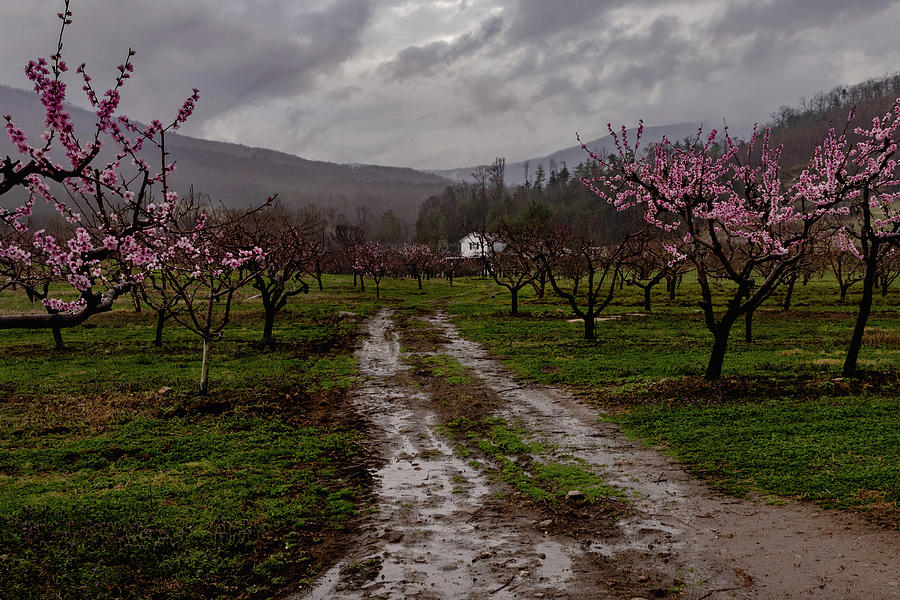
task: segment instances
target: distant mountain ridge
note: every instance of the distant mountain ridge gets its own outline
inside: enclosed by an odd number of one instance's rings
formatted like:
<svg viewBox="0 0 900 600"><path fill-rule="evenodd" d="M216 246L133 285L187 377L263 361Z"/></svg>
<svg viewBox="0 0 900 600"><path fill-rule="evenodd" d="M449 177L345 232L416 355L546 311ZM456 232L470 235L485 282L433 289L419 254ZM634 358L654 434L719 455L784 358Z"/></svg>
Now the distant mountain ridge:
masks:
<svg viewBox="0 0 900 600"><path fill-rule="evenodd" d="M293 209L310 204L351 217L358 206L366 206L375 216L386 210L393 210L399 218L412 222L419 207L425 198L442 190L452 182L439 176L409 168L354 164L348 165L311 160L278 151L232 143L212 141L169 133L166 138L167 148L177 168L171 179L172 186L180 193L186 193L192 184L196 191L207 194L215 201L234 207L244 207L262 202L276 192L282 204ZM31 138L37 138L44 129L42 107L33 93L0 85L0 114L10 114L15 122ZM68 106L79 131L86 134L94 121L94 116L88 111ZM19 155L5 134L0 139L0 157Z"/></svg>
<svg viewBox="0 0 900 600"><path fill-rule="evenodd" d="M533 179L537 167L540 163L548 174L551 160L560 168L564 162L570 171L578 164L590 157L579 144L539 157L513 163L506 163L505 180L508 185L519 185L525 183L525 166L527 162L529 178ZM675 124L656 126L645 126L640 147L646 147L651 144L659 142L664 136L674 142L696 134L701 122L685 122ZM430 170L427 172L455 181L473 182L472 173L478 166L444 170ZM590 150L599 155L615 153L616 149L612 136L608 135L585 143ZM628 130L632 142L637 127Z"/></svg>

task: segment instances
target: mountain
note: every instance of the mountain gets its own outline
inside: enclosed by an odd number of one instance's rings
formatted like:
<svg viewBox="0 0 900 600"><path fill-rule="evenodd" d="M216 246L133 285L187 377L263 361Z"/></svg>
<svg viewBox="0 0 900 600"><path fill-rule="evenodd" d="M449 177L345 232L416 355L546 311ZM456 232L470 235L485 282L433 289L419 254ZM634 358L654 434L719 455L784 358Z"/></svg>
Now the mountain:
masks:
<svg viewBox="0 0 900 600"><path fill-rule="evenodd" d="M559 167L565 162L570 171L578 164L586 160L589 156L578 144L547 155L518 162L506 164L505 180L508 185L519 185L525 183L525 166L527 162L529 178L533 178L536 169L539 164L543 165L545 171L549 172L551 161ZM645 126L641 144L642 148L661 140L664 136L673 141L677 141L696 134L701 124L697 121L658 126ZM455 181L473 182L472 173L478 166L445 170L431 170L427 172ZM588 142L584 144L597 155L616 153L616 148L612 136L608 135ZM635 130L631 129L628 134L633 136Z"/></svg>
<svg viewBox="0 0 900 600"><path fill-rule="evenodd" d="M166 138L167 149L177 168L170 181L175 190L183 194L193 185L195 190L208 195L215 201L233 207L244 207L262 202L276 192L283 206L299 208L309 204L352 217L357 207L365 206L374 216L391 209L402 220L412 223L422 201L429 196L441 191L452 182L436 175L406 168L354 164L350 165L309 160L285 153L237 144L211 141L169 133ZM17 125L34 139L43 131L42 107L33 93L0 85L0 114L10 114ZM93 114L70 105L69 109L79 131L87 135L93 122ZM0 139L0 157L18 155L5 134Z"/></svg>

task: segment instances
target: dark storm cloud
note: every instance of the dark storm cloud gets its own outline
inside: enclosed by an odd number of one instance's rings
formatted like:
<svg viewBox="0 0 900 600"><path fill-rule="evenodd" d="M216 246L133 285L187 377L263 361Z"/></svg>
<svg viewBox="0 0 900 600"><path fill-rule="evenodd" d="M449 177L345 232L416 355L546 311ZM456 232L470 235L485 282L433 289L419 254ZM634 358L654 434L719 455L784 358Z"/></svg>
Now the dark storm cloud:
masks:
<svg viewBox="0 0 900 600"><path fill-rule="evenodd" d="M491 17L483 22L477 31L468 32L449 42L441 40L421 46L410 46L400 51L394 59L382 65L380 70L389 77L396 80L401 80L420 75L433 75L441 69L445 69L458 60L471 55L485 46L502 31L502 17Z"/></svg>
<svg viewBox="0 0 900 600"><path fill-rule="evenodd" d="M543 154L574 143L571 131L588 129L602 135L606 122L659 124L697 120L711 122L764 120L774 109L840 84L849 84L898 69L900 50L893 41L900 18L899 0L469 0L74 0L75 22L67 37L66 57L75 65L84 58L98 86L110 81L129 46L136 48L135 73L124 94L125 111L139 119L170 116L193 87L201 89L201 101L185 132L291 152L316 159L439 167L485 163L502 154L512 161ZM54 17L63 0L44 2L6 2L0 26L0 83L28 87L21 70L27 59L52 52L58 23Z"/></svg>
<svg viewBox="0 0 900 600"><path fill-rule="evenodd" d="M612 0L559 0L552 2L545 0L520 0L509 8L514 14L509 33L510 39L527 40L533 38L542 38L560 32L583 26L600 18L608 8L623 3Z"/></svg>
<svg viewBox="0 0 900 600"><path fill-rule="evenodd" d="M201 104L192 125L238 107L267 99L311 92L318 76L331 72L360 50L360 37L373 13L372 0L337 0L315 3L290 3L268 0L246 3L164 0L150 2L127 0L112 3L101 0L86 0L73 3L74 21L66 37L67 55L72 62L86 60L90 73L100 82L109 81L113 66L122 60L129 46L137 50L135 75L125 89L126 104L142 119L157 116L160 105L173 110L194 86L201 90ZM24 21L53 21L53 12L36 10L33 6L17 15ZM53 40L46 35L30 53L46 55ZM2 33L8 40L22 37L7 18ZM35 46L33 40L21 40L23 46Z"/></svg>
<svg viewBox="0 0 900 600"><path fill-rule="evenodd" d="M888 7L897 4L896 0L855 0L851 2L844 0L774 0L765 2L741 2L729 4L724 10L712 19L709 30L718 37L780 33L797 34L810 27L833 24L840 24L839 20L854 18L867 14L876 14Z"/></svg>

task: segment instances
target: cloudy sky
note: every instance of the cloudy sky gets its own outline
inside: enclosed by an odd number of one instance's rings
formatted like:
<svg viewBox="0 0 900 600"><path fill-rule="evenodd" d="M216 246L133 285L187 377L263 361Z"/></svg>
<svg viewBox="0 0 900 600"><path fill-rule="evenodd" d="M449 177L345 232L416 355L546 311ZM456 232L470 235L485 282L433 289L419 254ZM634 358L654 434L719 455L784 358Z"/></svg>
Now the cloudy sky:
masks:
<svg viewBox="0 0 900 600"><path fill-rule="evenodd" d="M201 103L185 132L197 136L277 149L313 159L448 169L487 162L499 155L513 161L548 153L574 144L576 130L589 139L605 134L606 122L663 124L696 120L742 128L814 92L900 70L900 47L895 40L900 21L900 0L361 0L72 0L75 21L67 33L65 57L73 64L85 61L98 86L110 80L130 45L137 51L135 75L124 94L127 113L136 118L170 117L194 86L201 90ZM25 88L23 66L29 58L49 54L55 46L60 1L6 2L0 24L0 83Z"/></svg>

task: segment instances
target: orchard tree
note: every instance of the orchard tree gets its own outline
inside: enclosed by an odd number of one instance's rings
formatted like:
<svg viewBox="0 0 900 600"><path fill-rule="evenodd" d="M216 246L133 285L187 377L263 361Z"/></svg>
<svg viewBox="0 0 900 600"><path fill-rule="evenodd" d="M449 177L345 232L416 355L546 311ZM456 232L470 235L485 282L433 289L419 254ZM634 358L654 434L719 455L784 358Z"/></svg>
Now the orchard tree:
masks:
<svg viewBox="0 0 900 600"><path fill-rule="evenodd" d="M826 259L829 267L835 278L839 288L840 300L842 302L846 301L847 293L852 286L864 280L865 263L853 253L835 243L826 254Z"/></svg>
<svg viewBox="0 0 900 600"><path fill-rule="evenodd" d="M159 268L164 260L164 242L179 233L172 215L179 196L167 186L167 175L175 168L165 149L165 133L179 128L191 114L199 97L195 89L168 124L155 120L143 128L118 111L122 89L131 76L134 51L129 49L111 87L101 94L97 90L83 63L75 71L96 118L87 136L76 132L75 124L66 109L68 64L63 58L63 39L72 15L65 1L57 47L49 58L31 60L24 71L44 109L44 130L40 133L27 133L16 125L13 115L5 115L6 132L19 154L0 161L0 199L17 189L26 191L27 199L0 207L0 260L44 271L71 290L41 300L50 313L0 315L0 328L63 328L78 325L96 313L109 310L119 296L129 292L149 272ZM70 226L71 234L64 237L33 227L29 216L37 202L46 202ZM154 168L144 157L144 150L151 152L160 163ZM50 186L54 183L61 185L65 192L57 195ZM101 161L101 149L109 159ZM5 235L14 230L16 237Z"/></svg>
<svg viewBox="0 0 900 600"><path fill-rule="evenodd" d="M606 243L589 235L579 235L566 228L559 228L543 241L545 250L541 256L553 291L567 302L575 315L584 322L584 340L596 340L595 326L597 318L613 299L619 277L627 261L635 259L643 248L639 241L643 234L624 235L618 242Z"/></svg>
<svg viewBox="0 0 900 600"><path fill-rule="evenodd" d="M888 257L887 247L900 244L900 176L898 172L897 152L900 139L900 98L898 98L888 113L881 117L874 118L870 128L857 127L853 129L853 142L847 134L854 115L852 109L841 134L832 127L821 144L816 148L809 166L800 176L798 196L809 203L817 205L829 204L838 207L838 213L844 217L838 235L842 249L851 253L864 265L863 286L855 324L842 372L847 377L856 374L858 359L878 280L879 262Z"/></svg>
<svg viewBox="0 0 900 600"><path fill-rule="evenodd" d="M251 273L252 286L259 291L264 310L264 325L261 344L269 349L274 346L273 329L276 316L283 309L290 298L309 291L309 285L303 278L308 266L306 238L317 235L319 220L315 214L292 215L280 210L256 211L242 218L235 219L225 234L234 248L265 248L265 255L244 263L242 270Z"/></svg>
<svg viewBox="0 0 900 600"><path fill-rule="evenodd" d="M485 266L495 283L507 289L510 293L510 315L518 316L518 299L520 291L534 281L542 266L541 254L543 250L541 237L535 232L526 227L515 227L505 223L501 223L497 234L481 233L484 255Z"/></svg>
<svg viewBox="0 0 900 600"><path fill-rule="evenodd" d="M405 267L408 274L416 279L418 284L418 289L422 290L422 279L427 275L429 275L441 269L444 265L444 259L442 255L431 249L428 245L422 244L407 244L400 248L399 253L399 258Z"/></svg>
<svg viewBox="0 0 900 600"><path fill-rule="evenodd" d="M225 216L222 221L211 223L203 216L196 231L188 235L177 234L166 240L158 240L159 246L157 250L163 257L155 274L153 293L148 295L148 303L158 310L162 306L169 307L173 319L202 338L202 351L199 393L205 396L208 392L209 357L211 344L221 339L230 318L230 312L235 293L258 275L265 264L266 253L259 246L248 246L244 240L234 240L235 217Z"/></svg>
<svg viewBox="0 0 900 600"><path fill-rule="evenodd" d="M886 256L879 261L878 276L878 284L880 288L882 297L886 297L891 286L900 276L900 247L895 246L887 249Z"/></svg>
<svg viewBox="0 0 900 600"><path fill-rule="evenodd" d="M626 284L635 286L641 289L643 294L643 310L647 313L651 312L651 293L653 288L665 280L668 286L669 281L676 280L683 260L674 260L670 253L665 249L663 236L658 233L647 230L641 235L634 238L631 243L635 248L630 252L624 264L622 275Z"/></svg>
<svg viewBox="0 0 900 600"><path fill-rule="evenodd" d="M756 309L774 292L784 276L801 258L804 246L812 236L822 216L832 210L834 203L831 198L816 196L804 197L809 185L797 185L786 191L781 184L780 148L770 146L768 130L760 136L756 131L743 151L725 132L724 150L717 146L718 132L712 130L704 143L678 147L665 140L640 159L637 151L643 129L641 122L633 145L629 143L625 127L619 135L609 127L619 152L616 161L591 154L607 171L595 177L587 177L582 180L593 192L620 210L635 210L649 223L667 235L666 248L674 261L686 260L694 263L701 291L704 320L714 339L705 375L709 380L720 377L731 329L738 318ZM724 306L716 305L723 296L713 292L717 283L727 284Z"/></svg>
<svg viewBox="0 0 900 600"><path fill-rule="evenodd" d="M377 242L370 241L357 245L354 249L354 271L360 274L361 289L364 291L363 277L367 275L372 278L376 286L376 298L380 298L380 282L393 269L394 257L390 249L384 247Z"/></svg>
<svg viewBox="0 0 900 600"><path fill-rule="evenodd" d="M333 262L334 254L329 247L326 232L326 221L322 214L314 210L305 210L297 215L298 221L305 224L302 229L303 233L299 240L302 250L306 272L316 281L319 291L323 290L323 275L325 271Z"/></svg>

